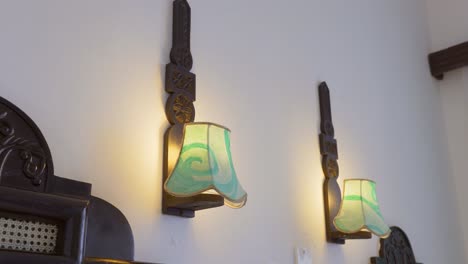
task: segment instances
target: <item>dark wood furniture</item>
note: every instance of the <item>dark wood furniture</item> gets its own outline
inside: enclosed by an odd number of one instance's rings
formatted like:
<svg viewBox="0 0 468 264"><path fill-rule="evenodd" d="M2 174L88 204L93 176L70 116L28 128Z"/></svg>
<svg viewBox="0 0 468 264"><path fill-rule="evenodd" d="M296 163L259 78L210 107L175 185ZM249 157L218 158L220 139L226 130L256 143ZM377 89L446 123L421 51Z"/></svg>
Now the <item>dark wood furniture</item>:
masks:
<svg viewBox="0 0 468 264"><path fill-rule="evenodd" d="M70 264L93 263L137 263L132 261L134 257L134 244L132 230L124 215L116 208L107 202L91 195L91 184L59 177L55 175L52 157L46 141L40 130L26 114L13 104L0 97L0 263L17 264ZM117 261L123 259L129 261Z"/></svg>
<svg viewBox="0 0 468 264"><path fill-rule="evenodd" d="M380 246L379 257L375 257L371 258L371 264L417 264L410 242L407 236L403 230L399 227L393 226L391 228L392 232L389 238L380 240Z"/></svg>
<svg viewBox="0 0 468 264"><path fill-rule="evenodd" d="M429 54L429 61L431 73L437 80L442 80L446 72L460 68L468 65L468 42L466 42L461 44L436 52Z"/></svg>

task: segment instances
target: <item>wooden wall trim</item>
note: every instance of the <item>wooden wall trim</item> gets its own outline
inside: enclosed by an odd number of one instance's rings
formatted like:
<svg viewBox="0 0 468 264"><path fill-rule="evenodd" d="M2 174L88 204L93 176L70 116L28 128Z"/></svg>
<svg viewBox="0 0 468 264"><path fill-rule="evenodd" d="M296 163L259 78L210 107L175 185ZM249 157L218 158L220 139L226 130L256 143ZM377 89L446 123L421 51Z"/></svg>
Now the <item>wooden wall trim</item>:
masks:
<svg viewBox="0 0 468 264"><path fill-rule="evenodd" d="M429 61L431 73L436 79L441 80L443 79L445 73L468 65L468 42L466 42L437 52L429 54Z"/></svg>

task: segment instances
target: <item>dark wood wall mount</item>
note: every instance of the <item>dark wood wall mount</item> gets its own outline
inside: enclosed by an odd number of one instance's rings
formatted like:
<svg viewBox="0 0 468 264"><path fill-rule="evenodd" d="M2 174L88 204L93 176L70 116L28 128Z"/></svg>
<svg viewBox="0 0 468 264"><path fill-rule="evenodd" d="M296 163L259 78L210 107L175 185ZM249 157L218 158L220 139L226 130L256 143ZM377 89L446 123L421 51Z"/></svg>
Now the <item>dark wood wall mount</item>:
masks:
<svg viewBox="0 0 468 264"><path fill-rule="evenodd" d="M195 92L196 86L196 75L190 72L193 64L193 60L190 48L191 20L191 8L186 0L175 0L173 4L173 43L170 55L171 63L167 64L166 69L166 90L170 95L166 103L166 115L168 120L172 125L177 124L182 124L195 121L195 110L193 102L196 100Z"/></svg>
<svg viewBox="0 0 468 264"><path fill-rule="evenodd" d="M403 230L399 227L393 226L391 229L391 234L389 238L384 239L380 239L380 244L379 257L375 257L371 258L371 263L374 264L417 264L415 256L409 240L407 236Z"/></svg>
<svg viewBox="0 0 468 264"><path fill-rule="evenodd" d="M439 80L443 79L445 73L463 67L468 66L468 42L466 42L461 44L436 52L429 54L429 61L431 73L433 77Z"/></svg>
<svg viewBox="0 0 468 264"><path fill-rule="evenodd" d="M319 86L319 95L321 118L321 126L320 124L321 134L319 135L320 149L322 157L322 167L325 177L324 186L325 218L327 241L331 243L344 244L346 239L367 239L371 238L371 232L360 232L353 234L345 234L337 230L333 223L333 221L339 211L341 203L341 190L337 181L339 176L338 154L337 143L335 136L335 132L332 120L330 93L328 86L324 81Z"/></svg>
<svg viewBox="0 0 468 264"><path fill-rule="evenodd" d="M47 143L38 127L26 114L13 104L0 97L0 220L4 223L0 228L0 263L17 264L71 264L94 263L134 263L134 243L131 228L125 217L118 209L107 202L91 195L91 184L54 176L52 157ZM44 234L51 237L47 242L39 240ZM129 261L116 261L122 258Z"/></svg>
<svg viewBox="0 0 468 264"><path fill-rule="evenodd" d="M191 20L191 9L187 0L175 0L173 4L173 42L170 57L171 63L166 65L165 90L170 94L166 104L166 115L168 120L172 126L166 132L164 141L163 184L169 176L168 160L169 146L173 146L175 141L179 141L183 136L182 125L195 121L195 113L194 102L196 99L196 75L190 72L193 64L193 60L190 48ZM224 205L224 197L212 194L200 194L195 196L184 198L172 196L165 191L163 186L162 212L164 214L188 218L193 218L195 215L195 211L217 207Z"/></svg>

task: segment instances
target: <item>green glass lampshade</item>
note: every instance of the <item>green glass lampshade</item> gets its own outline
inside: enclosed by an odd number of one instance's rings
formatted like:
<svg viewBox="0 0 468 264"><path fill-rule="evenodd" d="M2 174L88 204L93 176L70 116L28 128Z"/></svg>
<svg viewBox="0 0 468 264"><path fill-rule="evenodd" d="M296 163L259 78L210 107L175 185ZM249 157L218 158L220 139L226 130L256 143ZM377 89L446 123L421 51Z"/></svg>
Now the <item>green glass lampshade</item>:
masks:
<svg viewBox="0 0 468 264"><path fill-rule="evenodd" d="M387 238L390 234L391 230L385 222L381 214L376 194L376 185L374 181L359 179L353 179L349 180L345 180L343 196L341 207L337 216L335 217L334 222L335 227L341 232L350 234L362 231L369 231L382 238Z"/></svg>
<svg viewBox="0 0 468 264"><path fill-rule="evenodd" d="M169 153L169 168L168 177L164 185L165 191L172 195L179 197L188 197L203 193L214 191L225 198L225 204L234 208L239 208L244 206L247 199L247 195L238 180L233 164L230 146L230 130L217 124L209 123L188 123L183 126L183 132L181 148L177 155Z"/></svg>

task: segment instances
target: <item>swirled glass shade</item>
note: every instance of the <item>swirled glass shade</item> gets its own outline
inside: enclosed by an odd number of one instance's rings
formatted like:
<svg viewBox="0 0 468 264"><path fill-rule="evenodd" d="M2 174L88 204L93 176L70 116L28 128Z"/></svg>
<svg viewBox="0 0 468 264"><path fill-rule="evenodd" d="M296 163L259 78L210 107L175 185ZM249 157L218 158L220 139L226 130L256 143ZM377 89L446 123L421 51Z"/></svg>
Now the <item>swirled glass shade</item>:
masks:
<svg viewBox="0 0 468 264"><path fill-rule="evenodd" d="M169 194L180 197L187 197L214 190L225 198L225 204L234 208L239 208L245 205L247 199L247 195L238 180L233 164L230 147L230 132L227 128L211 123L189 123L184 125L183 137L183 141L179 156L174 168L165 182L165 189Z"/></svg>
<svg viewBox="0 0 468 264"><path fill-rule="evenodd" d="M376 195L376 186L375 182L369 180L355 179L350 180L345 180L344 187L343 197L340 210L334 221L335 228L344 233L355 233L361 231L369 231L382 238L387 238L390 234L390 229L384 220L381 213Z"/></svg>

